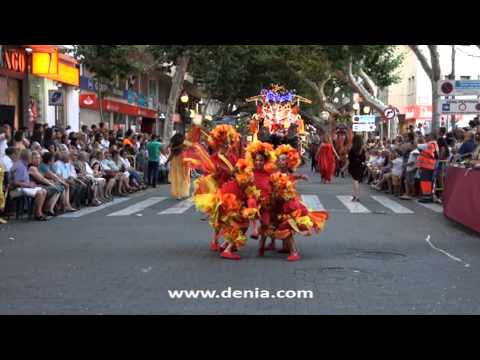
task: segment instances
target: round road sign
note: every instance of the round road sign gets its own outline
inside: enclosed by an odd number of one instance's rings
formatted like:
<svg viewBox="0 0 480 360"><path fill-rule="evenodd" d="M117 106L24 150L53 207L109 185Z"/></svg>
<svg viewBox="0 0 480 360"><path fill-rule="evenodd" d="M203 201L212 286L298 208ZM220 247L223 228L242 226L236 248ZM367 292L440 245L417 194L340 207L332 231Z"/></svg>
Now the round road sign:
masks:
<svg viewBox="0 0 480 360"><path fill-rule="evenodd" d="M393 119L394 118L396 114L395 109L391 108L388 108L384 110L384 114L385 118L389 119Z"/></svg>

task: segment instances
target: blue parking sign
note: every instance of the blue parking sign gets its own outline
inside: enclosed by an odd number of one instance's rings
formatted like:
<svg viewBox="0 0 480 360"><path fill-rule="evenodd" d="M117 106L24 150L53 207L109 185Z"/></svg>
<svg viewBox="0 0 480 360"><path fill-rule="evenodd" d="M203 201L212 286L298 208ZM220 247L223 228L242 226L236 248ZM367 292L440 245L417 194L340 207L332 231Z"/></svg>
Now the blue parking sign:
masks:
<svg viewBox="0 0 480 360"><path fill-rule="evenodd" d="M442 111L449 112L450 110L450 104L442 104Z"/></svg>

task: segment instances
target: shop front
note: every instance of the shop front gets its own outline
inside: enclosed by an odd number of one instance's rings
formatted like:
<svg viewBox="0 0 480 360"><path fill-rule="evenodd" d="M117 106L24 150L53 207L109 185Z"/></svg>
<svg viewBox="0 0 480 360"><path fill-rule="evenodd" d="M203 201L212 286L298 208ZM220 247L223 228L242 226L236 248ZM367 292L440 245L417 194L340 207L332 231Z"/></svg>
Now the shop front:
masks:
<svg viewBox="0 0 480 360"><path fill-rule="evenodd" d="M28 55L23 48L14 46L0 45L0 125L7 124L17 129L25 126L27 117L28 101L27 72L28 72Z"/></svg>
<svg viewBox="0 0 480 360"><path fill-rule="evenodd" d="M29 127L33 127L33 124L40 123L64 128L70 126L73 131L79 131L79 89L80 83L78 63L75 59L69 56L59 53L55 47L41 46L30 45L33 50L32 55L31 74L29 77L29 91L30 95L29 102L30 106L29 117ZM55 94L60 101L56 102L51 101L52 94Z"/></svg>
<svg viewBox="0 0 480 360"><path fill-rule="evenodd" d="M403 124L403 128L409 130L407 129L412 125L415 131L420 131L424 134L430 133L432 128L432 105L412 105L406 107L405 116L405 120Z"/></svg>
<svg viewBox="0 0 480 360"><path fill-rule="evenodd" d="M121 129L125 131L131 128L133 130L150 133L154 130L154 125L158 115L156 111L139 107L134 105L111 99L102 99L102 108L105 113L112 114L112 128L119 130ZM96 94L92 93L82 93L80 96L80 107L83 113L85 110L98 113L100 110L100 103ZM82 120L82 124L89 125Z"/></svg>

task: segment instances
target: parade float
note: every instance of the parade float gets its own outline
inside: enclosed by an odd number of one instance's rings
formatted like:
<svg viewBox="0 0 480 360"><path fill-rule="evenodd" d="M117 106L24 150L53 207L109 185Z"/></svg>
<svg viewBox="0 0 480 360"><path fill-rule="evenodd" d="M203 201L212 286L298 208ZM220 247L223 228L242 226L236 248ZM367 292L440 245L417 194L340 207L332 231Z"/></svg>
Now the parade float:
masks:
<svg viewBox="0 0 480 360"><path fill-rule="evenodd" d="M256 114L251 118L249 129L251 140L257 139L260 135L275 136L281 143L285 143L285 139L292 136L301 137L305 135L305 130L304 121L300 114L300 104L303 103L311 104L313 102L296 94L295 90L289 90L282 86L278 85L273 85L268 89L263 89L259 95L246 99L246 102L250 103L255 102L257 109Z"/></svg>

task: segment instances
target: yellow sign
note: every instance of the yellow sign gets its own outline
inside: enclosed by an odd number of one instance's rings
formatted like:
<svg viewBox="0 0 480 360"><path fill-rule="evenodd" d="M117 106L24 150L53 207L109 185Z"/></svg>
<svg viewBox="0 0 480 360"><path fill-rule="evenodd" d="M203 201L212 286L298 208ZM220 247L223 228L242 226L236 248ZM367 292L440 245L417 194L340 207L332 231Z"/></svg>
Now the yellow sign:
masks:
<svg viewBox="0 0 480 360"><path fill-rule="evenodd" d="M32 75L43 76L54 75L58 74L58 54L55 50L54 52L33 52L32 57Z"/></svg>
<svg viewBox="0 0 480 360"><path fill-rule="evenodd" d="M58 66L58 75L54 76L47 76L48 78L67 84L77 86L79 86L80 81L79 76L79 69L73 66L67 65L63 63L59 63Z"/></svg>

